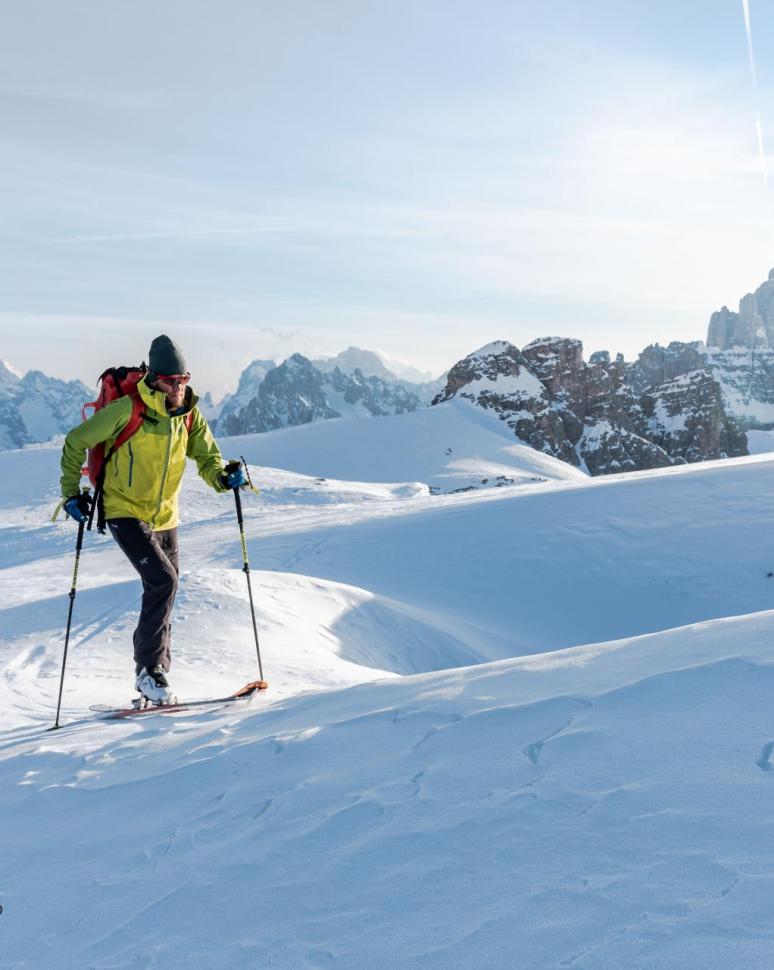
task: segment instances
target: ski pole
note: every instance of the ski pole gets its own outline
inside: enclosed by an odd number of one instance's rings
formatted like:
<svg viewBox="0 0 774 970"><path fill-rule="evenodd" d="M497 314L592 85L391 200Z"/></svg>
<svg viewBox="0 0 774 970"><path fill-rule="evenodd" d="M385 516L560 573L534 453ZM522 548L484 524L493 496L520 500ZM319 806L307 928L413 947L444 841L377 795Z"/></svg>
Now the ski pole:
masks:
<svg viewBox="0 0 774 970"><path fill-rule="evenodd" d="M69 606L60 683L55 725L47 730L54 730L60 728L59 721L68 649L74 603L76 594L77 578L86 522L81 520L78 529L75 559L71 589L69 595L70 602ZM83 487L83 494L89 495L89 487Z"/></svg>
<svg viewBox="0 0 774 970"><path fill-rule="evenodd" d="M258 662L260 680L264 681L259 641L250 576L250 572L243 517L239 487L234 487L233 491L240 534L243 559L243 571L246 577ZM250 488L254 490L249 475L246 462L243 457L240 461L231 461L224 467L224 472L229 473L235 471L244 464Z"/></svg>

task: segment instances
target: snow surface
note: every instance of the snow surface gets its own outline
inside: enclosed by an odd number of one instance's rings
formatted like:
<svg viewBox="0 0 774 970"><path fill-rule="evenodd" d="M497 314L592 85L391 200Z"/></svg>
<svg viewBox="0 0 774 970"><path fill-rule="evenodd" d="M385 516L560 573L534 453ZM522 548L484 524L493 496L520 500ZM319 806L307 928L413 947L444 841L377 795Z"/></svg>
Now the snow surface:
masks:
<svg viewBox="0 0 774 970"><path fill-rule="evenodd" d="M0 891L3 968L442 968L770 970L773 959L771 830L774 560L770 535L774 458L761 456L593 480L533 451L541 476L490 418L453 401L421 415L320 425L236 439L263 494L243 499L264 665L271 690L245 707L99 723L88 712L89 703L125 703L131 695L131 637L140 599L137 579L109 537L88 536L81 564L60 732L48 733L56 704L75 532L71 522L48 523L56 498L57 448L0 453ZM175 615L174 687L185 697L221 693L255 676L256 662L233 504L190 475L184 484L180 590ZM519 484L431 495L431 483L486 478L492 466L506 466Z"/></svg>
<svg viewBox="0 0 774 970"><path fill-rule="evenodd" d="M751 455L763 454L774 451L774 431L760 430L751 430L746 432L748 441L748 450Z"/></svg>
<svg viewBox="0 0 774 970"><path fill-rule="evenodd" d="M418 482L445 491L482 486L482 479L488 479L486 485L496 485L498 475L505 475L515 483L529 484L537 481L586 481L586 476L577 469L518 442L513 433L498 417L466 401L455 398L443 404L405 414L353 421L337 419L262 434L223 439L223 446L230 456L244 455L250 463L287 469L303 474L359 482Z"/></svg>

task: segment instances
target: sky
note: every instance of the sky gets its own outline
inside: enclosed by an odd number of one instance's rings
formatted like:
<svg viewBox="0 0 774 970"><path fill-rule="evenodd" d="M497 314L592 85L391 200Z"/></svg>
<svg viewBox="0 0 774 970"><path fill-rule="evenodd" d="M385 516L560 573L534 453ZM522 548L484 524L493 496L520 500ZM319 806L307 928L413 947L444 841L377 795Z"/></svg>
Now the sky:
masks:
<svg viewBox="0 0 774 970"><path fill-rule="evenodd" d="M648 343L703 339L711 312L757 287L774 267L774 221L766 173L774 146L774 7L748 0L753 76L745 27L745 0L540 0L441 0L219 1L25 0L0 12L0 355L15 366L92 383L106 365L139 362L155 334L169 332L185 350L197 388L222 397L251 359L331 355L351 345L381 350L436 376L467 354L496 338L522 345L548 334L581 338L587 354L603 348L631 359Z"/></svg>

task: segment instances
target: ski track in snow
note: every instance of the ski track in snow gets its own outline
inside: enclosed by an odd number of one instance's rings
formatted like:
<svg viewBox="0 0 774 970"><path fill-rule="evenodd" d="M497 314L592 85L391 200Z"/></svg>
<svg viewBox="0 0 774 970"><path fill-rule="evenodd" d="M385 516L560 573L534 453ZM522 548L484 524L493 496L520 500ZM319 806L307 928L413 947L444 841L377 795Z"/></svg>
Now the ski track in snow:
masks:
<svg viewBox="0 0 774 970"><path fill-rule="evenodd" d="M131 635L139 605L139 584L110 538L88 537L79 575L61 731L52 733L75 540L71 523L42 526L55 503L57 452L45 449L0 454L0 507L2 622L0 629L0 892L3 965L10 968L131 967L550 968L767 968L774 959L768 901L774 880L770 855L774 591L770 530L774 463L765 456L591 481L557 470L554 480L433 496L419 481L388 484L336 479L335 427L327 434L327 479L303 469L305 433L242 439L244 452L300 449L294 472L253 466L263 496L244 500L263 661L270 690L242 707L96 724L89 703L125 703L131 691ZM233 504L189 476L183 499L180 587L175 615L175 688L187 698L231 690L255 675L255 653ZM341 451L341 470L362 472L366 456ZM453 457L470 472L461 444Z"/></svg>

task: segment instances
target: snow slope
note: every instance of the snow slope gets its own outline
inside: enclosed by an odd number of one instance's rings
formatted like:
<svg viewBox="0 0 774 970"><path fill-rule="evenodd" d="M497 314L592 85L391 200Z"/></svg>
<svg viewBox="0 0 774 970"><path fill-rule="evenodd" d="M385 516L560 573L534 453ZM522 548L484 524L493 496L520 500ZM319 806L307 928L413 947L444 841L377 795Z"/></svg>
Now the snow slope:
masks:
<svg viewBox="0 0 774 970"><path fill-rule="evenodd" d="M763 454L769 452L774 451L774 432L765 430L752 430L747 432L748 442L748 450L751 455Z"/></svg>
<svg viewBox="0 0 774 970"><path fill-rule="evenodd" d="M423 482L439 490L448 491L472 487L497 484L499 476L511 483L533 483L537 481L584 481L587 477L577 469L515 441L512 431L495 416L465 401L456 400L407 414L382 417L369 421L334 420L265 434L228 438L223 444L230 454L243 454L252 463L291 470L303 474L363 482Z"/></svg>
<svg viewBox="0 0 774 970"><path fill-rule="evenodd" d="M468 424L468 410L453 404L417 414L280 431L238 441L263 495L244 500L264 665L271 691L244 708L102 724L89 719L88 704L126 702L132 664L128 646L140 599L137 581L109 538L89 536L80 571L61 732L44 733L53 720L75 540L71 523L46 524L55 501L58 452L44 448L0 454L0 898L3 964L13 968L149 967L536 968L770 968L774 951L766 899L774 867L767 851L771 825L773 561L769 532L774 491L774 458L763 456L592 480L550 459L532 467L493 423ZM186 697L221 692L255 676L255 655L232 502L191 476L185 484L181 587L175 617L175 687ZM506 465L515 484L455 492L458 483L488 477L491 464ZM435 433L419 420L435 412Z"/></svg>
<svg viewBox="0 0 774 970"><path fill-rule="evenodd" d="M772 613L690 627L651 637L438 674L428 674L259 705L245 714L208 713L151 722L75 726L54 736L20 731L6 733L0 756L3 843L4 955L7 967L326 967L461 967L695 968L770 968L774 942L767 901L774 872L769 853L771 784Z"/></svg>

